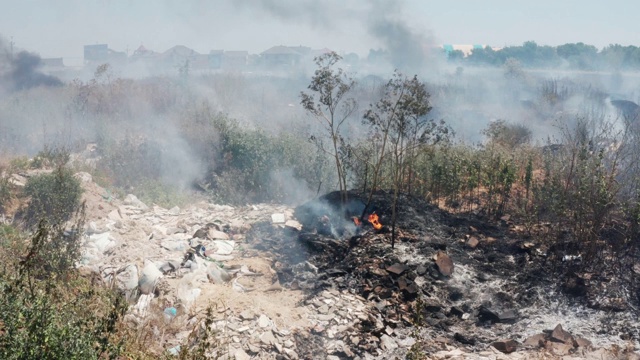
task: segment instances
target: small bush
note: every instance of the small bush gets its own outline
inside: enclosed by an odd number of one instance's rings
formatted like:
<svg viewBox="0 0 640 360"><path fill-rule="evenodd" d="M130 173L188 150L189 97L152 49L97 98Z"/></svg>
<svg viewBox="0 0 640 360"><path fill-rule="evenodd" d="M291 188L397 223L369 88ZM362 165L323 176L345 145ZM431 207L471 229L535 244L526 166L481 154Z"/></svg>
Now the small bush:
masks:
<svg viewBox="0 0 640 360"><path fill-rule="evenodd" d="M505 147L507 149L512 149L530 142L532 134L531 130L522 124L510 124L503 120L497 120L491 123L490 123L487 129L483 131L483 134L488 137L490 143Z"/></svg>
<svg viewBox="0 0 640 360"><path fill-rule="evenodd" d="M11 195L9 178L10 174L3 172L3 170L0 166L0 213L4 212L5 208L11 199Z"/></svg>
<svg viewBox="0 0 640 360"><path fill-rule="evenodd" d="M80 183L69 169L59 166L53 172L35 176L29 179L24 189L24 194L30 197L29 203L26 209L25 218L27 224L33 226L41 219L45 219L54 224L61 223L70 219L71 215L77 210L80 203L82 191Z"/></svg>

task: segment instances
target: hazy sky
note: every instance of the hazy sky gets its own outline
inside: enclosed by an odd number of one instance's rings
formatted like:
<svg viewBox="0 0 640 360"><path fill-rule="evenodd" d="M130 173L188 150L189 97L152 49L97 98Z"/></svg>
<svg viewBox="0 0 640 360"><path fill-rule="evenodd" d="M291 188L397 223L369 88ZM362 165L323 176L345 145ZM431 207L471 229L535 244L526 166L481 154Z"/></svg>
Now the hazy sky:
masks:
<svg viewBox="0 0 640 360"><path fill-rule="evenodd" d="M131 52L141 45L156 51L163 51L177 44L185 45L205 54L213 49L242 50L259 53L274 45L302 45L367 55L369 49L384 47L385 41L380 39L380 33L372 30L372 23L387 21L404 26L420 38L439 44L488 44L493 46L518 45L530 39L540 44L554 45L580 41L602 47L612 43L640 45L640 26L637 19L640 13L640 1L622 0L544 0L526 1L510 0L458 1L398 0L155 0L0 0L0 34L7 39L12 36L16 47L38 52L44 57L82 58L82 46L86 44L106 43L114 50Z"/></svg>

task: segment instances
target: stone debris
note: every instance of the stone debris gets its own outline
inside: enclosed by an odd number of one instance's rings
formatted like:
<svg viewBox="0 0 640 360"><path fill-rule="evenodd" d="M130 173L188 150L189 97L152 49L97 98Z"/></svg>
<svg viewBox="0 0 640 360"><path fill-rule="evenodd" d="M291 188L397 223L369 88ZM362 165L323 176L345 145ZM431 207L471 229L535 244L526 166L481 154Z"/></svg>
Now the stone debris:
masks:
<svg viewBox="0 0 640 360"><path fill-rule="evenodd" d="M552 331L527 337L520 346L512 339L525 339L508 333L509 326L522 322L520 312L508 306L510 295L505 293L503 303L469 306L462 287L480 287L488 279L482 272L474 274L458 261L460 255L445 242L427 241L414 246L430 247L429 257L388 256L388 244L383 243L384 231L374 233L371 228L349 229L357 241L338 239L330 231L326 234L310 233L305 222L294 218L293 210L285 206L258 204L237 208L200 202L187 207L167 209L154 205L150 207L131 194L122 200L106 197L104 189L94 188L102 202L100 211L88 219L83 245L82 267L101 276L104 281L123 290L132 304L126 317L134 324L144 324L150 316L165 316L164 309L172 309L169 315L172 326L181 326L184 330L165 340L167 351L177 353L199 320L191 315L220 300L233 302L218 304L214 328L229 345L229 359L375 359L402 358L425 338L435 338L425 357L438 359L475 358L481 359L524 358L532 351L588 357L595 349L589 340L570 334L559 325ZM475 229L466 242L459 242L465 256L486 251L486 238ZM492 337L463 330L473 325L496 333ZM401 233L397 252L402 253L410 236ZM334 259L350 259L348 269ZM463 247L477 248L480 237L483 244L473 252ZM87 178L83 186L96 186ZM321 228L327 224L323 216L319 222ZM377 256L366 255L374 248Z"/></svg>
<svg viewBox="0 0 640 360"><path fill-rule="evenodd" d="M516 351L518 344L513 340L509 339L507 340L502 340L494 342L491 345L498 350L503 353L508 354L513 352Z"/></svg>
<svg viewBox="0 0 640 360"><path fill-rule="evenodd" d="M442 251L438 251L435 261L439 271L443 276L447 277L451 276L454 270L454 265L452 260L446 253Z"/></svg>

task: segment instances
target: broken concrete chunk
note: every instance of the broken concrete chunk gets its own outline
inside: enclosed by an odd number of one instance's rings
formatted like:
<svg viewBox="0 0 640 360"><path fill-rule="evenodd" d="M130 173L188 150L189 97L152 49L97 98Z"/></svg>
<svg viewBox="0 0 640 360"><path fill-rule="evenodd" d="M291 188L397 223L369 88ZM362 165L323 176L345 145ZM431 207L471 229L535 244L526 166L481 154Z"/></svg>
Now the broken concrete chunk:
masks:
<svg viewBox="0 0 640 360"><path fill-rule="evenodd" d="M471 236L467 242L467 246L472 249L474 249L478 246L479 242L478 238L474 236Z"/></svg>
<svg viewBox="0 0 640 360"><path fill-rule="evenodd" d="M396 275L400 275L401 274L406 270L409 268L405 265L397 263L394 263L396 264L387 267L386 270L391 273Z"/></svg>
<svg viewBox="0 0 640 360"><path fill-rule="evenodd" d="M210 228L207 233L209 239L214 240L229 240L230 236L226 233L212 228Z"/></svg>
<svg viewBox="0 0 640 360"><path fill-rule="evenodd" d="M448 277L451 276L454 270L454 265L452 260L451 259L446 253L442 251L438 251L437 255L436 256L436 264L440 273L444 276Z"/></svg>
<svg viewBox="0 0 640 360"><path fill-rule="evenodd" d="M579 347L585 348L589 349L592 348L592 342L582 337L578 336L577 335L574 339L575 341L575 345L577 345Z"/></svg>
<svg viewBox="0 0 640 360"><path fill-rule="evenodd" d="M136 207L143 210L148 210L149 207L141 201L134 195L132 194L128 194L123 201L125 205L135 206Z"/></svg>
<svg viewBox="0 0 640 360"><path fill-rule="evenodd" d="M241 312L239 316L240 316L241 319L246 320L250 320L254 319L255 315L249 310L245 310Z"/></svg>
<svg viewBox="0 0 640 360"><path fill-rule="evenodd" d="M19 187L23 187L26 185L27 179L24 177L18 174L12 174L10 178L9 177L9 182L15 186Z"/></svg>
<svg viewBox="0 0 640 360"><path fill-rule="evenodd" d="M551 334L550 339L551 341L560 342L566 344L570 344L573 348L574 340L573 336L562 328L561 324L558 324L554 329Z"/></svg>
<svg viewBox="0 0 640 360"><path fill-rule="evenodd" d="M558 342L552 341L548 341L545 346L546 349L552 353L556 355L562 356L570 354L573 348L573 344L569 344Z"/></svg>
<svg viewBox="0 0 640 360"><path fill-rule="evenodd" d="M285 224L286 218L285 220L285 215L282 213L275 213L271 215L272 223L275 224Z"/></svg>
<svg viewBox="0 0 640 360"><path fill-rule="evenodd" d="M395 340L386 334L383 334L380 339L381 345L383 349L389 351L398 348L398 345Z"/></svg>
<svg viewBox="0 0 640 360"><path fill-rule="evenodd" d="M234 355L233 355L235 360L250 360L251 358L243 349L239 349L235 351Z"/></svg>
<svg viewBox="0 0 640 360"><path fill-rule="evenodd" d="M288 220L285 222L285 226L289 228L294 229L298 231L301 231L302 229L302 224L295 220Z"/></svg>
<svg viewBox="0 0 640 360"><path fill-rule="evenodd" d="M263 314L261 314L257 322L259 327L264 328L270 326L272 322L271 321L268 317Z"/></svg>
<svg viewBox="0 0 640 360"><path fill-rule="evenodd" d="M533 348L543 347L546 341L546 335L541 333L542 334L539 334L533 335L527 338L523 343L523 345L528 346L535 347Z"/></svg>
<svg viewBox="0 0 640 360"><path fill-rule="evenodd" d="M165 232L166 235L171 235L179 233L183 233L187 232L183 229L178 227L170 227L166 229Z"/></svg>
<svg viewBox="0 0 640 360"><path fill-rule="evenodd" d="M506 354L508 354L514 352L517 348L517 344L514 340L508 339L506 340L502 340L492 343L492 346L498 350Z"/></svg>
<svg viewBox="0 0 640 360"><path fill-rule="evenodd" d="M273 345L277 342L272 332L273 331L268 330L261 335L260 336L260 340L263 344L268 345Z"/></svg>

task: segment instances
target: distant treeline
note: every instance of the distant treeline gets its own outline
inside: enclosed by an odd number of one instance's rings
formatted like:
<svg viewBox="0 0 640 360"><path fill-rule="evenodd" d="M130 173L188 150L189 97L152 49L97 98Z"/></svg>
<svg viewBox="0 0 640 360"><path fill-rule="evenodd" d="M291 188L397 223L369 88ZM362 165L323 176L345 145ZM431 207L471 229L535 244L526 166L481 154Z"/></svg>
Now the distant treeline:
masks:
<svg viewBox="0 0 640 360"><path fill-rule="evenodd" d="M640 48L632 45L624 46L618 44L606 46L599 51L595 46L585 44L581 42L564 44L559 46L542 46L533 41L528 41L519 46L508 46L496 51L489 47L474 49L466 58L461 50L455 50L448 53L448 60L455 63L473 65L501 66L510 58L519 61L522 66L534 68L552 68L565 66L570 68L582 70L640 70Z"/></svg>

